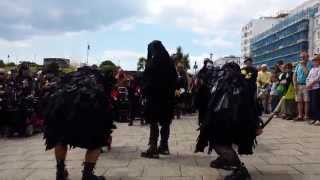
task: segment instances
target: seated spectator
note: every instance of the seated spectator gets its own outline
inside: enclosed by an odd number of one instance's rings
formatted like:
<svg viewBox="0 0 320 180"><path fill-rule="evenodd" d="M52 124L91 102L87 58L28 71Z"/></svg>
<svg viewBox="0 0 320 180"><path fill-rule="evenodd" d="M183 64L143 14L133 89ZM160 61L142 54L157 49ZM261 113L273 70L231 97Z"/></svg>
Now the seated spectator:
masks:
<svg viewBox="0 0 320 180"><path fill-rule="evenodd" d="M318 123L319 123L320 119L320 54L313 59L313 68L311 69L306 82L307 88L309 92L310 100L310 117L313 121L312 122L313 124Z"/></svg>

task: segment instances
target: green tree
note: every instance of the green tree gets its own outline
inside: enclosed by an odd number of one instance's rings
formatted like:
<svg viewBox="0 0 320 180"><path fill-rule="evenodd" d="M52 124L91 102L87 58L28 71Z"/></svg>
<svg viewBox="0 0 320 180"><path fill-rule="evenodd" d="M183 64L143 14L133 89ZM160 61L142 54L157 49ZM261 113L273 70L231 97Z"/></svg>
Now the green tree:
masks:
<svg viewBox="0 0 320 180"><path fill-rule="evenodd" d="M173 60L174 59L176 66L179 63L183 64L185 69L188 70L190 69L190 58L189 54L184 54L181 46L178 46L176 50L176 53L172 55Z"/></svg>
<svg viewBox="0 0 320 180"><path fill-rule="evenodd" d="M106 60L102 62L99 66L99 68L103 73L108 74L112 73L117 67L111 60Z"/></svg>
<svg viewBox="0 0 320 180"><path fill-rule="evenodd" d="M102 62L99 67L106 66L116 67L116 65L110 60L106 60Z"/></svg>
<svg viewBox="0 0 320 180"><path fill-rule="evenodd" d="M70 66L66 68L62 68L61 71L65 74L70 73L78 70L77 69L75 66Z"/></svg>
<svg viewBox="0 0 320 180"><path fill-rule="evenodd" d="M58 64L54 62L52 63L51 63L47 65L44 67L44 71L45 73L49 73L58 74L60 70L59 64Z"/></svg>
<svg viewBox="0 0 320 180"><path fill-rule="evenodd" d="M15 67L17 65L13 62L9 62L11 63L7 63L6 66L11 67Z"/></svg>
<svg viewBox="0 0 320 180"><path fill-rule="evenodd" d="M4 68L5 66L5 64L3 60L0 60L0 68Z"/></svg>
<svg viewBox="0 0 320 180"><path fill-rule="evenodd" d="M137 64L137 70L139 71L143 71L145 68L147 59L144 57L140 57Z"/></svg>

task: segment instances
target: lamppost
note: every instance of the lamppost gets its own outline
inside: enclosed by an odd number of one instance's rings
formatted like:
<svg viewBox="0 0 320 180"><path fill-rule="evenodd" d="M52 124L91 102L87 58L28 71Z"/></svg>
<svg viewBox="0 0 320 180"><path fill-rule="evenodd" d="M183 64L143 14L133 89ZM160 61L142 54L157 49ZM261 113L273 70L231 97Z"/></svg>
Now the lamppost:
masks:
<svg viewBox="0 0 320 180"><path fill-rule="evenodd" d="M198 67L196 60L195 63L193 67L194 69L194 74L196 74Z"/></svg>
<svg viewBox="0 0 320 180"><path fill-rule="evenodd" d="M88 42L87 45L88 43L87 48L87 55L86 64L89 65L89 52L91 48Z"/></svg>
<svg viewBox="0 0 320 180"><path fill-rule="evenodd" d="M213 53L210 53L210 60L213 61Z"/></svg>

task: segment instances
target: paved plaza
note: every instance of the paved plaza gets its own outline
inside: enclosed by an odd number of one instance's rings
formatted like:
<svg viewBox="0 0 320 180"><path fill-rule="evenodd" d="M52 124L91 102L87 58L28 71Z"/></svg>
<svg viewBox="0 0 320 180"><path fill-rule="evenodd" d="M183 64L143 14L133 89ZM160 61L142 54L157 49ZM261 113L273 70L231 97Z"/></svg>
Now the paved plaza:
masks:
<svg viewBox="0 0 320 180"><path fill-rule="evenodd" d="M221 170L216 170L209 167L209 163L217 155L197 154L193 153L196 140L198 134L197 130L197 122L195 116L189 116L179 120L175 120L172 127L172 134L170 140L171 156L161 156L161 160L152 160L139 158L141 151L147 149L146 145L148 141L148 127L141 127L137 121L135 126L129 127L125 124L117 124L118 128L113 135L113 147L111 152L103 153L97 166L96 173L106 175L108 180L220 180L229 172ZM254 156L242 157L242 159L247 165L252 175L254 180L320 180L320 126L311 126L304 122L295 122L275 119L259 139L259 145ZM25 139L0 139L0 180L55 180L55 163L52 151L45 152L42 138L42 134ZM70 180L79 180L81 176L81 165L84 154L84 150L76 149L69 152L67 164L70 174Z"/></svg>

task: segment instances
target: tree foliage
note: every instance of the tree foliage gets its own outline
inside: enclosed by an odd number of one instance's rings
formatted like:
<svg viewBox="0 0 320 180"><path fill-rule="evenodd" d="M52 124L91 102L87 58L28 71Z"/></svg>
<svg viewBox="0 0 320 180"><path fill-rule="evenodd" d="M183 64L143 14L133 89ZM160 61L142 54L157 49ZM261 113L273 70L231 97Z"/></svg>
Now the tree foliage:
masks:
<svg viewBox="0 0 320 180"><path fill-rule="evenodd" d="M3 60L0 60L0 68L4 68L5 66L5 64Z"/></svg>
<svg viewBox="0 0 320 180"><path fill-rule="evenodd" d="M116 65L110 60L106 60L102 62L99 67L101 68L103 66L107 66L116 67Z"/></svg>
<svg viewBox="0 0 320 180"><path fill-rule="evenodd" d="M144 57L140 57L137 64L137 70L140 71L144 71L146 64L147 59Z"/></svg>
<svg viewBox="0 0 320 180"><path fill-rule="evenodd" d="M46 65L43 70L45 71L43 72L49 73L58 74L60 69L59 64L55 63L51 63L47 65Z"/></svg>
<svg viewBox="0 0 320 180"><path fill-rule="evenodd" d="M176 65L180 63L183 64L185 69L188 70L190 69L190 58L189 54L184 54L181 46L178 46L176 50L176 53L172 55L172 57L174 60Z"/></svg>
<svg viewBox="0 0 320 180"><path fill-rule="evenodd" d="M11 63L7 63L6 66L9 67L15 67L17 65L13 62L9 62Z"/></svg>
<svg viewBox="0 0 320 180"><path fill-rule="evenodd" d="M104 73L106 74L110 74L118 67L110 60L106 60L104 61L99 65L99 69Z"/></svg>

